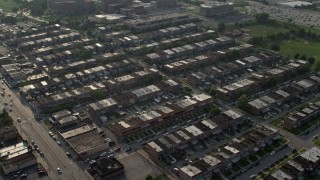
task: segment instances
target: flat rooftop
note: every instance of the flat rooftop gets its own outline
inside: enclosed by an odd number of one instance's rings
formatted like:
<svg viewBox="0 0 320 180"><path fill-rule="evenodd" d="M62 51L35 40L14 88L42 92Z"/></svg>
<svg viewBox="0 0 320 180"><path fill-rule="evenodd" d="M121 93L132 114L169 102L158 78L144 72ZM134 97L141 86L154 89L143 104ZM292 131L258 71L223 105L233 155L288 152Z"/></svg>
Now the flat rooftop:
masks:
<svg viewBox="0 0 320 180"><path fill-rule="evenodd" d="M98 133L98 131L94 130L93 131L89 131L81 134L80 135L69 138L68 141L69 145L73 147L75 151L80 154L87 151L103 146L105 146L105 149L109 148L108 147L104 140Z"/></svg>

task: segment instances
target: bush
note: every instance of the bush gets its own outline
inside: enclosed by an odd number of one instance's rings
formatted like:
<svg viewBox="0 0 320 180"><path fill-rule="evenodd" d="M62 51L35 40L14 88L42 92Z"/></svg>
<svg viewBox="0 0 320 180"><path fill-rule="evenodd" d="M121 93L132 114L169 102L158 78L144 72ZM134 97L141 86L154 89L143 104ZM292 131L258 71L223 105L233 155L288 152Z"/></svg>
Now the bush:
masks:
<svg viewBox="0 0 320 180"><path fill-rule="evenodd" d="M277 44L271 44L270 47L271 50L275 51L279 51L280 50L280 46Z"/></svg>

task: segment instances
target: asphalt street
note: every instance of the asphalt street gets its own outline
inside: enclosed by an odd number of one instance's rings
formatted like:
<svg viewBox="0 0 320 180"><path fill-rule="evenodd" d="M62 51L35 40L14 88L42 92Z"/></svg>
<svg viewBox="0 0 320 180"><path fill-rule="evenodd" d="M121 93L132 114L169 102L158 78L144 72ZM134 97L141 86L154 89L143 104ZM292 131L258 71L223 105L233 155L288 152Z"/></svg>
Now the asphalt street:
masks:
<svg viewBox="0 0 320 180"><path fill-rule="evenodd" d="M287 147L279 151L274 155L273 156L269 155L267 156L261 160L260 160L258 165L256 166L254 166L250 169L243 173L239 176L234 179L238 180L250 179L250 176L253 175L257 175L259 172L268 167L278 160L279 159L283 158L286 155L290 155L291 148L289 147Z"/></svg>
<svg viewBox="0 0 320 180"><path fill-rule="evenodd" d="M70 159L62 149L62 148L57 145L47 132L35 119L33 113L27 104L22 104L20 100L18 95L11 91L5 84L1 84L1 91L4 86L5 90L5 97L1 96L1 102L13 102L12 112L9 112L14 121L14 123L19 131L25 140L26 139L29 141L33 140L44 154L43 160L40 156L37 156L40 162L45 162L44 167L47 169L49 178L52 179L72 179L81 180L92 179L90 175L85 171L78 166L75 162ZM57 167L61 169L62 173L60 175L57 171ZM21 117L21 121L20 123L16 120ZM10 93L11 97L8 97Z"/></svg>

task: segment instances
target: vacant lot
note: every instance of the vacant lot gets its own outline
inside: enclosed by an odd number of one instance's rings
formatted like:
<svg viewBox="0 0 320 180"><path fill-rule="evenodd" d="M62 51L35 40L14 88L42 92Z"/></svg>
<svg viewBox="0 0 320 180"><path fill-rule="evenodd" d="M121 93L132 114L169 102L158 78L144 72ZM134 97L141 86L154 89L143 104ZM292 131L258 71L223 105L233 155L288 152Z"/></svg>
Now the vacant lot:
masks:
<svg viewBox="0 0 320 180"><path fill-rule="evenodd" d="M121 178L124 180L144 180L147 175L151 175L154 177L161 175L161 173L157 168L152 165L142 157L138 154L135 152L129 154L128 155L125 153L119 157L117 157L120 162L125 166L125 177ZM137 169L141 170L142 171L137 171Z"/></svg>

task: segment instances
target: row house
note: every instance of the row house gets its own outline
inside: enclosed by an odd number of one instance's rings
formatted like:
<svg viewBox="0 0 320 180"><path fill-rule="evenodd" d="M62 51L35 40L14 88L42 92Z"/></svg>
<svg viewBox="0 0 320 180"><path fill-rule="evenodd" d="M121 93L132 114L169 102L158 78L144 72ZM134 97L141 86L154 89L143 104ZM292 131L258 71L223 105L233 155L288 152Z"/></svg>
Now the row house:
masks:
<svg viewBox="0 0 320 180"><path fill-rule="evenodd" d="M78 49L68 49L55 53L51 52L54 50L50 48L52 47L46 47L48 48L43 48L39 49L34 52L36 57L36 62L40 65L47 67L54 66L61 63L67 64L65 63L71 63L71 60L75 61L75 60L80 52L80 50Z"/></svg>
<svg viewBox="0 0 320 180"><path fill-rule="evenodd" d="M132 135L136 134L141 133L151 128L159 126L171 124L175 124L184 119L182 118L189 118L192 114L196 112L203 111L210 106L213 102L213 97L203 94L198 94L196 95L194 94L189 97L185 97L185 99L174 102L167 103L165 106L157 108L148 112L142 113L111 125L110 129L116 134L119 139L123 139Z"/></svg>
<svg viewBox="0 0 320 180"><path fill-rule="evenodd" d="M210 39L208 40L190 44L182 46L164 50L156 53L151 53L146 55L145 57L145 61L150 64L163 64L170 60L174 58L183 57L187 57L188 55L192 55L195 53L199 53L205 51L212 50L220 47L233 45L234 41L235 40L230 40L226 37L222 39L226 40L225 41L219 40L221 41L217 41L218 38L214 39Z"/></svg>
<svg viewBox="0 0 320 180"><path fill-rule="evenodd" d="M253 45L249 44L240 44L242 45L231 47L229 48L227 52L232 51L238 51L241 55L243 57L251 55L254 51L255 47ZM231 40L227 41L230 42L230 41Z"/></svg>
<svg viewBox="0 0 320 180"><path fill-rule="evenodd" d="M105 29L105 27L99 27L100 32L97 33L102 33L104 36L105 40L111 41L115 39L120 38L120 37L129 35L131 32L127 30L121 31L112 32L105 34L106 32L101 31L101 29Z"/></svg>
<svg viewBox="0 0 320 180"><path fill-rule="evenodd" d="M162 49L169 47L176 46L182 43L189 42L196 42L203 41L209 38L216 36L216 35L215 31L209 30L208 31L195 33L193 34L187 35L182 37L174 38L169 39L158 42L153 42L146 45L136 46L138 47L132 47L128 49L128 53L130 53L136 55L142 55L143 53L157 50ZM199 43L195 43L196 48L197 48L202 51L207 49L208 47L206 43L205 42L201 42Z"/></svg>
<svg viewBox="0 0 320 180"><path fill-rule="evenodd" d="M278 131L268 126L257 126L257 128L244 134L242 137L233 139L230 143L219 148L218 152L213 155L206 155L202 158L197 159L190 164L183 166L179 168L178 174L181 179L192 180L203 179L210 180L213 174L217 174L231 168L233 164L237 162L242 158L247 158L250 154L254 153L264 146L273 142L273 140L277 140L280 136Z"/></svg>
<svg viewBox="0 0 320 180"><path fill-rule="evenodd" d="M174 92L179 93L182 89L181 84L176 81L169 79L170 80L163 81L156 84L147 86L137 89L121 93L114 96L112 96L112 98L116 103L119 109L126 108L129 106L148 101L153 100L153 98L161 94L167 93L170 92ZM109 110L109 106L100 106L104 109L102 110L99 109L95 102L88 105L88 111L92 117L96 117L102 115L101 112L106 113L112 112L110 110L113 110L113 106Z"/></svg>
<svg viewBox="0 0 320 180"><path fill-rule="evenodd" d="M189 24L184 24L177 26L170 27L154 31L142 33L137 35L141 40L142 42L147 41L163 38L167 38L178 35L182 35L182 34L194 32L199 30L199 26L193 23L187 23Z"/></svg>
<svg viewBox="0 0 320 180"><path fill-rule="evenodd" d="M181 24L192 23L198 21L198 18L185 14L173 13L169 13L171 14L160 15L148 17L147 19L143 18L138 19L134 19L128 20L124 22L128 27L141 32L153 30L164 26L181 25Z"/></svg>
<svg viewBox="0 0 320 180"><path fill-rule="evenodd" d="M214 54L210 56L203 55L197 56L196 57L183 60L179 61L164 65L163 69L167 72L173 74L180 74L196 68L197 68L214 63L218 61L220 57L218 55Z"/></svg>
<svg viewBox="0 0 320 180"><path fill-rule="evenodd" d="M90 99L90 98L92 94L93 93L98 90L105 89L104 85L100 83L96 83L91 85L90 85L79 88L61 93L49 96L36 99L37 100L31 103L31 104L35 110L39 112L47 109L66 104L76 103L80 103L84 100L86 99Z"/></svg>
<svg viewBox="0 0 320 180"><path fill-rule="evenodd" d="M76 70L86 68L84 67L89 68L97 65L97 60L95 59L87 59L89 60L84 60L70 63L65 65L57 65L46 68L46 73L47 71L49 75L50 74L54 76L58 76L64 74L68 72L74 72Z"/></svg>
<svg viewBox="0 0 320 180"><path fill-rule="evenodd" d="M279 106L283 104L286 104L293 100L296 95L298 91L298 90L294 88L289 85L289 86L280 87L279 89L270 92L265 95L260 97L253 100L248 103L249 107L251 113L255 115L262 115L270 111L275 107Z"/></svg>
<svg viewBox="0 0 320 180"><path fill-rule="evenodd" d="M84 49L89 51L94 54L96 54L100 53L105 52L106 48L107 47L99 43L94 43L96 44L88 45L84 46Z"/></svg>
<svg viewBox="0 0 320 180"><path fill-rule="evenodd" d="M36 34L44 32L48 32L56 30L61 30L62 28L65 29L69 29L67 28L63 28L60 24L51 24L53 25L49 25L34 27L30 28L26 30L21 30L21 31L17 33L17 37L21 37L20 38L25 36L29 36L33 34Z"/></svg>
<svg viewBox="0 0 320 180"><path fill-rule="evenodd" d="M41 74L35 74L27 77L26 81L23 83L29 83L27 84L32 83L36 83L50 79L49 78L49 77L48 75L44 73L39 73Z"/></svg>
<svg viewBox="0 0 320 180"><path fill-rule="evenodd" d="M158 70L154 69L150 69L148 70L135 72L133 73L118 77L107 80L105 84L106 84L106 88L108 92L112 94L117 93L117 92L126 90L131 89L140 85L148 84L161 79L161 75L160 75Z"/></svg>
<svg viewBox="0 0 320 180"><path fill-rule="evenodd" d="M252 73L248 78L240 80L234 83L218 88L218 93L222 99L229 100L233 100L238 97L238 94L242 92L247 92L251 93L259 91L262 88L268 83L268 79L273 78L274 78L280 81L283 81L289 78L291 73L293 73L297 71L301 68L303 68L303 64L299 63L295 63L289 62L291 63L283 65L275 68L269 69L264 70L258 73ZM257 59L252 57L250 58L254 61ZM261 102L257 103L263 106L264 106ZM265 107L260 107L263 108Z"/></svg>
<svg viewBox="0 0 320 180"><path fill-rule="evenodd" d="M267 180L271 180L290 179L294 180L301 179L305 179L309 177L307 176L313 173L315 169L319 167L320 159L320 149L317 147L312 147L299 155L282 166L281 167L281 168L270 174L266 177Z"/></svg>
<svg viewBox="0 0 320 180"><path fill-rule="evenodd" d="M302 92L304 93L302 94L308 93L317 92L319 91L320 81L320 76L313 75L309 77L310 78L300 80L300 81L294 83L293 86Z"/></svg>
<svg viewBox="0 0 320 180"><path fill-rule="evenodd" d="M55 24L55 25L42 26L29 28L26 30L21 30L17 32L15 38L9 39L7 41L8 45L15 46L22 40L36 40L38 34L48 33L49 32L54 31L69 30L66 28L62 28L59 24ZM42 38L42 36L39 37Z"/></svg>
<svg viewBox="0 0 320 180"><path fill-rule="evenodd" d="M216 65L206 68L205 69L188 75L187 78L188 83L192 85L193 86L198 86L207 83L211 82L215 82L218 78L223 84L223 79L227 76L235 74L242 73L250 68L253 68L264 65L265 66L270 66L274 65L279 62L280 59L272 56L267 56L268 52L266 51L267 52L262 52L257 55L253 56L254 55L247 56L241 59L238 59L233 62L227 62L217 63ZM225 54L221 52L221 53L217 54L223 59Z"/></svg>
<svg viewBox="0 0 320 180"><path fill-rule="evenodd" d="M282 126L287 128L290 129L295 129L300 127L306 124L311 120L312 120L317 117L320 113L320 101L313 103L309 103L308 106L298 111L292 112L283 120L282 125Z"/></svg>
<svg viewBox="0 0 320 180"><path fill-rule="evenodd" d="M62 28L62 29L50 31L51 32L43 32L39 33L26 36L14 39L15 41L22 42L35 41L41 39L45 39L43 38L58 36L64 34L70 34L71 32L71 30L67 28Z"/></svg>
<svg viewBox="0 0 320 180"><path fill-rule="evenodd" d="M296 81L298 82L293 82L289 84L285 85L281 87L277 90L271 92L266 95L260 97L253 100L248 103L249 107L251 113L255 115L262 115L270 111L276 107L282 105L282 104L286 104L292 100L296 97L300 98L302 97L311 96L313 92L317 92L320 86L320 80L319 76L315 75L310 75L309 78L300 80Z"/></svg>
<svg viewBox="0 0 320 180"><path fill-rule="evenodd" d="M227 85L217 89L218 93L218 97L227 100L232 100L237 98L240 93L244 92L249 93L256 92L258 89L256 82L256 81L245 78L245 79L238 80L237 82Z"/></svg>
<svg viewBox="0 0 320 180"><path fill-rule="evenodd" d="M212 135L216 135L220 133L221 131L220 127L214 122L206 119L187 127L181 129L176 132L170 134L158 139L152 141L147 144L145 148L146 152L150 155L150 157L157 161L158 160L159 160L163 157L168 155L168 154L182 150L186 148L191 144L195 144L207 137Z"/></svg>
<svg viewBox="0 0 320 180"><path fill-rule="evenodd" d="M59 43L60 44L66 42L68 42L78 40L81 38L79 33L70 32L72 33L62 34L55 36L47 37L42 39L38 39L34 41L30 41L24 42L18 45L18 48L22 50L22 51L26 51L31 50L35 48L39 48L43 46L51 46Z"/></svg>
<svg viewBox="0 0 320 180"><path fill-rule="evenodd" d="M130 71L139 70L142 68L135 66L136 63L130 60L121 60L123 61L114 62L107 64L103 66L99 66L84 70L73 73L65 74L64 76L54 77L46 81L41 81L41 82L20 87L20 91L24 96L29 95L34 96L43 95L44 93L56 91L60 88L66 86L71 86L74 84L85 83L93 79L98 78L102 79L106 76L115 76ZM107 87L109 81L106 80L105 84ZM90 60L86 61L87 62Z"/></svg>

